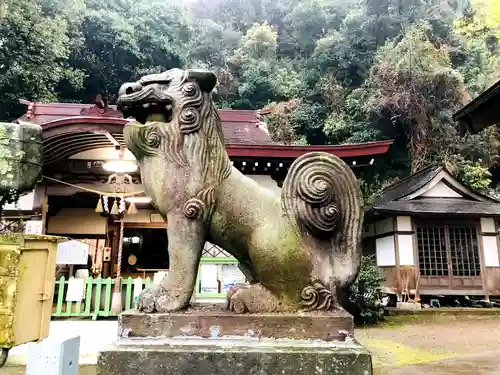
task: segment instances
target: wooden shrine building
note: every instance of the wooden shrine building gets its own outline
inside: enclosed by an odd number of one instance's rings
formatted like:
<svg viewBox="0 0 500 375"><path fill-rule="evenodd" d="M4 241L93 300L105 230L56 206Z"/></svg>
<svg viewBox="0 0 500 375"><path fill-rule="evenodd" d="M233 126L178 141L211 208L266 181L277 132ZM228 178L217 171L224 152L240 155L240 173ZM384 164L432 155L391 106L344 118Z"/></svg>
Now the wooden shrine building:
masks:
<svg viewBox="0 0 500 375"><path fill-rule="evenodd" d="M385 284L385 292L393 294L400 294L405 283L403 279L409 276L410 286L417 294L430 296L441 295L500 296L499 224L500 214L500 202L477 192L471 190L461 184L444 167L428 167L396 183L384 190L378 199L366 213L366 225L363 237L365 251L376 254L377 263L386 279Z"/></svg>

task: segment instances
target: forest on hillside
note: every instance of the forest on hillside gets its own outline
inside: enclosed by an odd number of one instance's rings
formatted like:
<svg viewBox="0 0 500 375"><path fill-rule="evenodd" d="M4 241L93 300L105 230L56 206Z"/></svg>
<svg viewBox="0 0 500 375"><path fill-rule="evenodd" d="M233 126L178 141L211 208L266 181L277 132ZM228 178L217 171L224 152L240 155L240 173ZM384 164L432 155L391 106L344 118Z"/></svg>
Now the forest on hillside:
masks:
<svg viewBox="0 0 500 375"><path fill-rule="evenodd" d="M91 102L96 93L103 93L111 104L122 82L136 79L144 74L179 67L208 68L216 72L219 80L214 96L219 107L242 109L268 108L272 112L266 119L274 141L286 144L338 144L390 139L395 141L387 161L378 163L361 181L366 200L394 180L433 163L444 163L464 182L473 188L495 192L489 171L499 163L500 136L493 127L478 135L460 138L450 115L500 78L500 1L494 0L92 0L0 0L0 115L3 120L13 120L25 110L18 102L19 98L38 101Z"/></svg>

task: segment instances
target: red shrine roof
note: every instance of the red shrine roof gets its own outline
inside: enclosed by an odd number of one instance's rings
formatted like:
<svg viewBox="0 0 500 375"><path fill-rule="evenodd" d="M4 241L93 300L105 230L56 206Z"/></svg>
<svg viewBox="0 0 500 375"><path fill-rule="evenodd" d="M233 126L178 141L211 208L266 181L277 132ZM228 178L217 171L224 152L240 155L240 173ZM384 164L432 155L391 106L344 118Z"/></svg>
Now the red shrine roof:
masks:
<svg viewBox="0 0 500 375"><path fill-rule="evenodd" d="M116 111L116 106L95 105L89 104L61 103L33 103L22 101L22 103L28 105L28 111L18 120L33 122L41 125L44 127L51 127L58 124L58 122L71 123L82 122L82 117L87 117L98 118L100 123L104 119L122 119L115 123L127 123L120 112ZM248 110L240 110L220 109L219 114L221 118L225 142L228 144L273 144L264 124L260 122L260 115L258 111Z"/></svg>
<svg viewBox="0 0 500 375"><path fill-rule="evenodd" d="M17 120L40 124L43 128L44 148L44 163L50 163L58 161L82 151L102 147L108 147L113 145L105 135L109 134L120 143L124 143L122 132L122 128L129 120L123 118L122 114L116 110L116 106L106 106L99 94L93 104L57 103L42 103L20 100L21 104L28 105L27 112ZM316 151L325 151L343 158L350 157L379 155L387 152L393 141L386 141L330 146L301 146L281 145L273 142L267 130L265 123L261 121L261 111L221 109L219 111L227 150L230 157L296 158L307 152Z"/></svg>

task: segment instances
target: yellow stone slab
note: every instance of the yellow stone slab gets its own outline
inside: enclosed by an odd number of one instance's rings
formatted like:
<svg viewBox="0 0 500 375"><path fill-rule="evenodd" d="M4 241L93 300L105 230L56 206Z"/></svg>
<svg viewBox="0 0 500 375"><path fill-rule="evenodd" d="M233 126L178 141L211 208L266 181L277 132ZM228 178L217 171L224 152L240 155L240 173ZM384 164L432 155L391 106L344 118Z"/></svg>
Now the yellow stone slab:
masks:
<svg viewBox="0 0 500 375"><path fill-rule="evenodd" d="M0 315L0 348L2 347L9 348L13 346L15 342L13 328L14 315Z"/></svg>
<svg viewBox="0 0 500 375"><path fill-rule="evenodd" d="M11 244L0 244L0 347L4 347L8 348L14 345L15 340L13 327L17 288L19 277L19 267L21 251L19 246Z"/></svg>

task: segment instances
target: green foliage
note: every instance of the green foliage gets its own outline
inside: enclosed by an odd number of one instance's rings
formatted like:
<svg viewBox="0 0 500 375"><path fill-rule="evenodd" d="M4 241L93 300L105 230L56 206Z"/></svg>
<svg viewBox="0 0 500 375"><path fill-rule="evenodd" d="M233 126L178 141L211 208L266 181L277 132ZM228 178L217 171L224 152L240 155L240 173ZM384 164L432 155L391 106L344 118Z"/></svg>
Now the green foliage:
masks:
<svg viewBox="0 0 500 375"><path fill-rule="evenodd" d="M384 310L381 304L382 292L382 284L384 280L381 276L378 266L376 264L374 256L364 256L362 259L360 272L357 279L350 287L349 302L348 310L354 317L358 323L367 324L374 324L383 319L384 314Z"/></svg>
<svg viewBox="0 0 500 375"><path fill-rule="evenodd" d="M375 64L372 68L370 76L363 85L366 99L362 108L367 115L377 121L384 133L396 129L397 133L405 135L412 162L412 172L420 169L433 159L437 149L441 155L449 151L442 147L453 146L446 139L450 134L446 132L448 128L456 133L451 117L452 113L459 108L464 89L462 78L451 66L450 57L446 50L438 47L432 43L428 36L430 28L429 24L419 24L408 29L399 41L390 41L380 49L375 58ZM390 124L390 129L383 129Z"/></svg>
<svg viewBox="0 0 500 375"><path fill-rule="evenodd" d="M486 192L491 183L491 178L492 176L487 167L477 161L476 162L459 157L455 157L453 161L454 165L449 168L454 174L457 179L465 185L474 190L481 192Z"/></svg>
<svg viewBox="0 0 500 375"><path fill-rule="evenodd" d="M19 191L10 188L14 185L14 179L15 177L13 161L23 158L23 151L13 152L13 148L11 147L12 135L7 132L5 127L0 126L0 212L2 211L2 207L6 204L18 202L19 196Z"/></svg>
<svg viewBox="0 0 500 375"><path fill-rule="evenodd" d="M482 191L486 189L491 183L491 174L487 168L483 166L478 163L474 163L470 161L467 161L462 168L458 177L463 183L473 189L478 191Z"/></svg>
<svg viewBox="0 0 500 375"><path fill-rule="evenodd" d="M21 114L23 108L17 105L17 98L24 97L41 101L57 100L57 96L54 91L60 81L65 80L75 88L82 84L82 78L69 63L68 59L70 54L71 42L68 36L69 23L62 17L58 15L51 18L45 16L41 4L23 0L12 2L0 24L0 90L3 94L0 98L0 112L3 118L11 118Z"/></svg>
<svg viewBox="0 0 500 375"><path fill-rule="evenodd" d="M338 144L393 139L388 162L364 179L369 190L377 191L378 179L389 180L433 163L454 163L458 172L461 158L488 168L498 163L498 135L488 132L462 140L451 117L454 111L500 78L499 2L494 0L196 0L185 2L170 0L18 0L3 2L0 15L0 115L7 120L16 119L24 109L16 100L87 102L100 92L112 103L121 82L137 79L140 75L176 67L212 68L219 78L214 97L219 106L240 109L258 109L274 105L273 114L265 119L276 142L287 144ZM279 110L288 103L296 103L289 111ZM470 176L472 172L460 172L460 176Z"/></svg>
<svg viewBox="0 0 500 375"><path fill-rule="evenodd" d="M363 199L364 206L370 207L380 195L381 192L393 184L397 182L398 178L394 177L381 176L378 174L368 181L364 179L360 179L360 187Z"/></svg>

